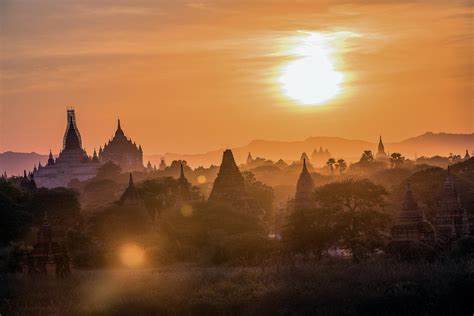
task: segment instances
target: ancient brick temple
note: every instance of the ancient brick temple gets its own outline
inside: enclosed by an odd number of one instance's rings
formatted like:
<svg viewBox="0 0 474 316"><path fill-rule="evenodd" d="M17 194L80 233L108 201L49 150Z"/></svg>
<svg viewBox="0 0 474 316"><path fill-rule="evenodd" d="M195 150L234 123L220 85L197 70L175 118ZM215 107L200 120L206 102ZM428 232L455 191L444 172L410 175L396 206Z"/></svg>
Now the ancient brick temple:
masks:
<svg viewBox="0 0 474 316"><path fill-rule="evenodd" d="M209 201L226 203L231 205L237 209L253 213L259 214L263 212L258 206L252 197L247 193L245 186L244 179L236 164L231 150L228 149L224 151L221 165L216 179L215 179L211 193L209 197Z"/></svg>
<svg viewBox="0 0 474 316"><path fill-rule="evenodd" d="M104 163L111 161L120 166L125 171L144 171L143 160L143 151L141 145L136 145L131 139L127 139L121 127L120 119L118 121L117 129L112 140L105 144L104 147L99 149L99 160Z"/></svg>
<svg viewBox="0 0 474 316"><path fill-rule="evenodd" d="M70 268L70 261L68 253L64 246L53 240L53 235L52 228L48 220L46 211L45 213L42 224L39 229L37 235L37 241L30 252L25 254L25 260L24 264L29 274L47 274L49 265L54 268L57 277L62 278L66 277L71 273Z"/></svg>
<svg viewBox="0 0 474 316"><path fill-rule="evenodd" d="M409 184L408 184L404 200L402 203L402 208L397 223L392 228L392 242L402 244L406 242L418 241L433 245L435 241L435 230L431 223L426 220L423 212L419 207L414 197Z"/></svg>
<svg viewBox="0 0 474 316"><path fill-rule="evenodd" d="M450 168L448 165L448 175L443 185L443 189L440 202L436 210L435 225L438 244L448 244L457 239L470 234L469 220L467 212L461 206L461 205L454 178L451 174Z"/></svg>
<svg viewBox="0 0 474 316"><path fill-rule="evenodd" d="M312 208L314 205L312 197L313 192L315 187L314 182L307 168L306 160L303 158L303 167L296 186L296 192L294 202L294 210L303 210Z"/></svg>

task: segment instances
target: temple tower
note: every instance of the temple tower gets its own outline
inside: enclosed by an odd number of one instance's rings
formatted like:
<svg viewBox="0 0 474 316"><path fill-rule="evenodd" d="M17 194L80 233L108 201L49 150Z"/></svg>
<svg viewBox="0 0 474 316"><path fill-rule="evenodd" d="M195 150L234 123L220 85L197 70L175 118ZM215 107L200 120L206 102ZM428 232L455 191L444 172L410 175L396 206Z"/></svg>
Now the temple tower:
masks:
<svg viewBox="0 0 474 316"><path fill-rule="evenodd" d="M435 225L436 229L437 241L441 244L449 244L454 240L466 235L469 234L469 223L467 213L461 206L460 200L458 195L454 178L451 173L450 167L448 165L448 174L443 185L441 200L436 211Z"/></svg>
<svg viewBox="0 0 474 316"><path fill-rule="evenodd" d="M382 139L380 135L379 139L378 148L376 156L376 158L384 158L388 157L385 151L384 145Z"/></svg>
<svg viewBox="0 0 474 316"><path fill-rule="evenodd" d="M393 226L391 231L392 237L392 242L399 243L418 241L426 243L431 245L434 244L435 238L435 231L433 226L429 222L425 220L423 212L419 207L414 197L409 182L408 184L404 200L402 203L402 208L397 223Z"/></svg>
<svg viewBox="0 0 474 316"><path fill-rule="evenodd" d="M309 209L313 207L314 205L313 201L312 196L315 186L314 181L311 176L307 168L306 161L307 160L303 160L303 167L296 186L296 192L294 202L294 210L300 210Z"/></svg>
<svg viewBox="0 0 474 316"><path fill-rule="evenodd" d="M229 149L224 151L221 165L216 179L215 179L211 193L208 201L225 203L231 205L237 209L254 215L261 216L265 212L257 204L251 196L246 191L244 179L239 170L236 164L231 150Z"/></svg>
<svg viewBox="0 0 474 316"><path fill-rule="evenodd" d="M120 199L120 204L126 206L142 206L142 201L139 193L136 187L135 187L132 174L130 172L129 179L129 183L127 188L122 195Z"/></svg>

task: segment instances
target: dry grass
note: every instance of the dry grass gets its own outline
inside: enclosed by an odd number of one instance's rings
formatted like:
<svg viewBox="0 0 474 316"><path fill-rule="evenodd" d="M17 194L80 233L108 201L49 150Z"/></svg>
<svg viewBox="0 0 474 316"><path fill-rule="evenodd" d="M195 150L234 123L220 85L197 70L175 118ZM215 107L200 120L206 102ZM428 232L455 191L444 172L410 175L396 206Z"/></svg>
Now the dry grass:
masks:
<svg viewBox="0 0 474 316"><path fill-rule="evenodd" d="M130 270L78 271L68 280L57 280L52 277L40 278L2 277L0 313L4 315L17 314L21 315L122 314L226 314L320 314L324 315L373 313L398 315L403 314L472 314L474 310L474 271L472 262L441 262L422 264L399 263L392 261L374 261L356 264L338 260L329 260L315 264L266 268L218 267L206 268L182 266L175 266L156 269Z"/></svg>

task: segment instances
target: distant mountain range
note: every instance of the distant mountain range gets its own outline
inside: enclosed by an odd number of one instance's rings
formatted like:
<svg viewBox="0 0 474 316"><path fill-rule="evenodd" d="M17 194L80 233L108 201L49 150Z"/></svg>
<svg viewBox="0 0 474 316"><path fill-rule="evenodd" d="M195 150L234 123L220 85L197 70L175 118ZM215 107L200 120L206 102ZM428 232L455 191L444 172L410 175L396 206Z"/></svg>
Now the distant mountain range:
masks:
<svg viewBox="0 0 474 316"><path fill-rule="evenodd" d="M232 148L237 164L245 161L249 152L255 157L262 157L274 160L282 159L288 161L293 161L298 159L304 151L311 157L313 149L327 148L334 158L345 158L348 162L358 160L363 150L377 151L377 142L371 142L334 137L317 136L309 138L303 141L283 141L255 140L244 146ZM433 133L429 132L424 134L404 140L400 142L384 143L386 152L399 152L409 158L438 155L447 156L451 153L464 155L467 148L471 154L474 149L474 133L466 134ZM40 162L45 165L49 156L36 153L26 153L6 152L0 154L0 172L6 171L10 175L21 174L24 169L30 170ZM218 165L222 157L223 148L205 153L197 154L184 154L172 153L145 155L144 160L145 165L148 160L153 164L159 165L160 160L163 156L168 164L174 160L186 160L191 167Z"/></svg>

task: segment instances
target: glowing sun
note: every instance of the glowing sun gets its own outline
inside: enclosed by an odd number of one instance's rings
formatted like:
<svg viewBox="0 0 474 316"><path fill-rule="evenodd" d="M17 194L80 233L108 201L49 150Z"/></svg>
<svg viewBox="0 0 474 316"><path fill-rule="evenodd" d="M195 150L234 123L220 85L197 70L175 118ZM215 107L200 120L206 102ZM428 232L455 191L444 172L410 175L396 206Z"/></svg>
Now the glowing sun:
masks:
<svg viewBox="0 0 474 316"><path fill-rule="evenodd" d="M331 47L329 37L318 33L309 33L308 35L300 39L300 43L290 51L291 55L299 57L295 60L290 62L284 66L279 81L283 90L287 96L295 100L304 105L319 105L333 98L340 92L343 79L343 75L335 69L333 61L331 59Z"/></svg>

